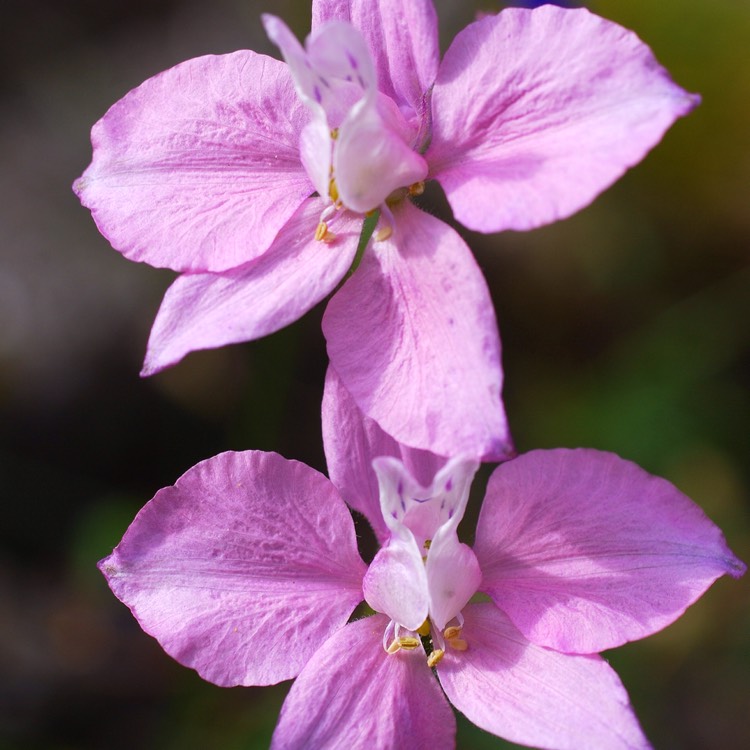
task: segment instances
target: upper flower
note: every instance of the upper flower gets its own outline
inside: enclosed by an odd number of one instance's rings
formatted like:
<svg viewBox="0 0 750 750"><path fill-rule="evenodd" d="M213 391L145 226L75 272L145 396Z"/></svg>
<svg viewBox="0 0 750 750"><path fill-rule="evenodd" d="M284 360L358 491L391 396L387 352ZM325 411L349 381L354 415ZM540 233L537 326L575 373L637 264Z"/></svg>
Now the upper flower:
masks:
<svg viewBox="0 0 750 750"><path fill-rule="evenodd" d="M444 695L476 725L513 741L545 748L647 748L617 675L596 653L658 631L676 619L720 575L740 576L746 567L730 552L719 530L674 486L611 454L588 450L534 451L502 465L492 474L479 518L473 551L456 536L477 462L470 459L446 460L399 445L357 410L333 373L328 379L324 417L327 427L326 449L332 476L342 494L367 516L384 545L367 569L357 553L353 523L334 483L301 464L262 452L225 453L197 465L143 508L115 551L99 564L115 594L129 606L141 624L175 658L218 685L263 685L297 677L284 705L274 737L274 748L450 748L454 744L455 720ZM346 623L363 597L378 614ZM347 432L348 448L331 438L332 424ZM470 602L475 591L486 593L491 601ZM384 453L371 469L372 453Z"/></svg>
<svg viewBox="0 0 750 750"><path fill-rule="evenodd" d="M490 294L470 251L454 230L411 204L426 178L439 181L458 220L473 230L529 229L569 215L588 203L652 147L676 118L687 113L697 101L674 84L635 35L582 9L509 9L473 23L459 34L440 61L435 12L429 0L319 0L313 3L312 31L304 48L277 17L263 17L268 33L282 50L286 64L249 51L190 60L150 79L116 103L92 129L93 161L74 187L105 235L127 257L184 272L168 291L153 327L143 372L147 375L175 363L190 351L258 338L292 322L334 290L354 264L365 215L378 209L381 223L357 270L332 297L322 322L331 361L361 410L404 444L444 454L504 459L512 452L501 396L500 343Z"/></svg>

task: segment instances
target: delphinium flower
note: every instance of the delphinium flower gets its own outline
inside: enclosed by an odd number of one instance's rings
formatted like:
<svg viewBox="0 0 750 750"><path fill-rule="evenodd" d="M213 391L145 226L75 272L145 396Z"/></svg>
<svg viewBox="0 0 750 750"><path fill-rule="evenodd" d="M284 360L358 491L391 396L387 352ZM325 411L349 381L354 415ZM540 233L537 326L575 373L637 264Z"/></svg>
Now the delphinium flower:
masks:
<svg viewBox="0 0 750 750"><path fill-rule="evenodd" d="M266 685L297 677L284 703L273 738L272 748L453 748L456 725L448 700L479 727L512 741L544 748L648 748L618 676L597 653L655 632L677 619L721 574L741 575L746 567L729 550L720 531L673 485L612 454L588 450L537 450L500 465L491 477L480 515L473 550L457 536L477 462L472 458L445 459L398 444L358 410L333 374L327 385L323 419L349 431L348 441L325 441L332 477L340 478L342 493L324 476L302 464L264 452L223 453L190 469L175 485L161 490L140 512L113 553L99 564L113 591L171 656L217 685ZM341 494L369 519L382 544L368 568L358 554L353 522ZM376 614L348 621L363 598Z"/></svg>
<svg viewBox="0 0 750 750"><path fill-rule="evenodd" d="M264 16L266 29L283 53L286 63L249 51L193 59L153 77L118 101L92 129L93 161L74 187L104 235L128 258L182 273L166 294L152 331L143 371L147 375L174 364L190 351L255 339L289 324L334 290L355 264L357 269L331 298L322 321L329 357L361 410L404 444L446 455L464 454L500 459L509 455L509 441L501 397L500 345L492 303L484 279L466 244L451 227L417 208L412 201L430 178L439 181L458 221L476 231L527 230L575 213L646 154L678 116L686 114L697 101L674 84L636 35L581 9L509 9L471 24L457 36L440 61L435 10L428 0L317 0L312 7L312 32L303 48L278 18ZM361 259L356 252L367 215L380 220Z"/></svg>

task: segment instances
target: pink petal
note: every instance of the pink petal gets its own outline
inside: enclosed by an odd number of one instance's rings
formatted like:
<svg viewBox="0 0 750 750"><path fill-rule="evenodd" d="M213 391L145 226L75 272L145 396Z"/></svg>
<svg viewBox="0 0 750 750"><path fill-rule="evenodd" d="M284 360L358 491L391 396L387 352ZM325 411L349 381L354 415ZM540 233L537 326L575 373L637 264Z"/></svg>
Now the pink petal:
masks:
<svg viewBox="0 0 750 750"><path fill-rule="evenodd" d="M334 369L329 367L326 376L322 409L323 438L329 477L349 505L367 518L382 545L389 538L390 532L383 518L377 477L372 466L373 459L380 456L392 456L400 459L410 474L423 486L431 483L436 473L445 462L444 458L428 452L409 448L399 443L382 430L372 419L364 416L342 384Z"/></svg>
<svg viewBox="0 0 750 750"><path fill-rule="evenodd" d="M227 55L202 57L185 62L150 79L118 101L92 129L93 161L74 187L85 206L89 207L100 230L127 258L181 271L221 271L235 267L261 255L313 187L299 159L298 141L309 114L298 100L286 64L246 50Z"/></svg>
<svg viewBox="0 0 750 750"><path fill-rule="evenodd" d="M393 538L389 544L378 552L369 567L363 582L364 599L375 611L385 614L392 620L412 631L418 629L427 618L429 605L428 586L426 571L419 548L413 538L402 540Z"/></svg>
<svg viewBox="0 0 750 750"><path fill-rule="evenodd" d="M450 701L474 723L483 729L513 742L551 750L579 750L584 747L599 750L633 750L650 747L630 707L627 694L615 672L599 656L581 656L561 654L529 643L500 610L488 603L467 606L462 637L469 644L466 651L458 652L449 647L437 668L439 679Z"/></svg>
<svg viewBox="0 0 750 750"><path fill-rule="evenodd" d="M456 37L441 64L432 99L434 123L432 143L427 155L431 170L443 186L457 219L470 228L488 233L508 229L525 230L566 217L585 206L648 152L677 118L688 113L699 101L676 86L636 35L583 9L563 9L549 5L532 10L510 8L470 25Z"/></svg>
<svg viewBox="0 0 750 750"><path fill-rule="evenodd" d="M595 653L656 632L676 620L721 574L741 575L746 568L729 550L720 531L692 501L667 482L614 455L593 450L560 450L530 452L499 467L491 477L477 527L475 550L483 575L483 588L508 615L530 641L565 652Z"/></svg>
<svg viewBox="0 0 750 750"><path fill-rule="evenodd" d="M355 254L361 228L361 218L344 213L337 216L335 241L323 243L313 238L323 203L318 197L307 200L284 227L267 253L255 261L223 274L187 274L178 278L167 292L152 329L142 375L150 375L178 362L189 352L253 340L278 330L296 320L330 293L349 269Z"/></svg>
<svg viewBox="0 0 750 750"><path fill-rule="evenodd" d="M412 748L416 750L452 750L455 746L455 718L429 668L422 648L387 655L381 645L387 618L374 616L348 624L318 650L294 683L284 703L272 742L272 750L331 750L342 748L349 750L390 750L394 748Z"/></svg>
<svg viewBox="0 0 750 750"><path fill-rule="evenodd" d="M500 395L502 379L499 338L492 303L483 277L464 241L448 226L406 202L395 210L396 224L392 238L369 247L358 270L331 299L322 322L331 363L360 410L400 443L442 455L461 455L499 459L510 454L507 425Z"/></svg>
<svg viewBox="0 0 750 750"><path fill-rule="evenodd" d="M272 453L250 452L224 453L194 466L172 486L161 490L139 513L115 551L99 565L115 595L129 606L145 631L155 637L169 654L184 665L196 669L203 678L221 686L272 684L295 676L320 645L343 626L362 597L361 582L366 569L357 552L354 530L348 510L328 480L312 469Z"/></svg>
<svg viewBox="0 0 750 750"><path fill-rule="evenodd" d="M433 4L428 0L313 0L312 23L314 29L331 20L349 21L362 33L373 55L378 77L378 90L401 105L407 105L418 115L423 115L423 97L435 80L439 59L437 20Z"/></svg>

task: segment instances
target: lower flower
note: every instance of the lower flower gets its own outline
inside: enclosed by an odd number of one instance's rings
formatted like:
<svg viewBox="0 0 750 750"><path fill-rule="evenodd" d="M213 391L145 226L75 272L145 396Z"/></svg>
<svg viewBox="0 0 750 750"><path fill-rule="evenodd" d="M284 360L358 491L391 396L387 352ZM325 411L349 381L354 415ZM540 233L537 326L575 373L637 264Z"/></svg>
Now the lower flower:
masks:
<svg viewBox="0 0 750 750"><path fill-rule="evenodd" d="M674 620L722 574L740 576L746 567L730 552L719 530L674 486L611 454L588 450L533 451L498 467L490 479L472 549L459 542L457 532L477 463L460 458L450 460L391 445L365 421L351 438L365 467L372 448L386 449L372 464L376 474L359 476L342 472L336 446L326 441L333 476L346 477L345 497L353 486L363 487L358 507L370 520L384 544L368 568L359 556L351 514L334 484L315 470L268 452L223 453L193 467L173 486L161 490L138 515L115 550L99 564L112 589L171 656L217 685L265 685L296 677L279 717L273 748L450 748L455 744L455 718L448 702L485 730L515 742L545 748L648 748L618 676L597 653L660 630ZM377 614L349 622L363 597ZM332 418L330 382L323 417ZM377 506L368 496L377 475Z"/></svg>

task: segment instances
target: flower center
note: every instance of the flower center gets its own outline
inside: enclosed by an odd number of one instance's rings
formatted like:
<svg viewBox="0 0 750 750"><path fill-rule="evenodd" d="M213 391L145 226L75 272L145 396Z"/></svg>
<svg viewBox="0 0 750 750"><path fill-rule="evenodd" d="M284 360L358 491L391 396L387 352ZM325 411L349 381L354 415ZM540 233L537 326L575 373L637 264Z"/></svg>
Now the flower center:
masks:
<svg viewBox="0 0 750 750"><path fill-rule="evenodd" d="M388 625L384 634L383 647L388 654L394 654L401 650L412 651L422 645L427 655L427 663L430 668L436 667L444 657L447 649L462 652L468 649L468 642L461 637L463 625L463 616L459 613L451 624L447 626L441 631L435 627L428 617L416 631L408 631L392 621Z"/></svg>
<svg viewBox="0 0 750 750"><path fill-rule="evenodd" d="M319 241L331 241L335 236L330 226L337 212L343 208L364 215L380 208L383 223L375 238L382 240L390 236L393 226L389 203L397 202L407 195L421 192L428 170L427 163L415 149L420 135L417 123L408 121L395 102L377 91L377 76L373 60L365 41L358 31L347 22L333 21L322 25L311 34L303 47L280 19L266 14L263 19L268 36L280 49L290 69L298 95L311 112L311 120L302 130L300 141L301 160L319 195L331 201L321 216L315 235Z"/></svg>

